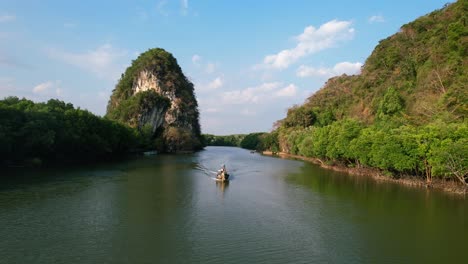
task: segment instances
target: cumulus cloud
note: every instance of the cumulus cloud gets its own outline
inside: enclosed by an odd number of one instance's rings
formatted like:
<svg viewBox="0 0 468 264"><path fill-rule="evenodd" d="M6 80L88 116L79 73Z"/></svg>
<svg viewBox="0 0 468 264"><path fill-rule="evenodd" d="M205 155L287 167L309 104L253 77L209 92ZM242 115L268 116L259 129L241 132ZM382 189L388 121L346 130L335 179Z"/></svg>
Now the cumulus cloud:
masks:
<svg viewBox="0 0 468 264"><path fill-rule="evenodd" d="M368 19L369 23L380 23L385 22L385 20L383 16L381 15L374 15L372 16Z"/></svg>
<svg viewBox="0 0 468 264"><path fill-rule="evenodd" d="M102 78L108 78L114 81L122 70L121 64L119 66L117 61L127 55L126 51L115 49L109 44L105 44L93 50L89 50L85 52L70 52L57 50L53 49L49 50L49 55L54 58L61 60L66 63L91 72Z"/></svg>
<svg viewBox="0 0 468 264"><path fill-rule="evenodd" d="M264 83L258 86L253 87L249 87L243 90L239 90L229 91L225 92L222 97L223 102L227 104L236 104L251 103L255 103L259 102L260 98L267 93L271 93L271 91L276 89L280 87L281 83L277 82L272 82L268 83Z"/></svg>
<svg viewBox="0 0 468 264"><path fill-rule="evenodd" d="M47 90L53 86L53 82L51 81L47 81L49 82L46 82L39 84L33 88L33 92L36 93L41 93Z"/></svg>
<svg viewBox="0 0 468 264"><path fill-rule="evenodd" d="M285 86L280 82L266 82L268 83L263 83L257 86L251 87L241 90L228 91L223 93L222 98L223 103L228 104L256 104L262 102L268 103L273 99L279 97L291 97L297 95L297 86L294 84L290 84Z"/></svg>
<svg viewBox="0 0 468 264"><path fill-rule="evenodd" d="M341 62L336 64L333 68L323 68L325 67L316 68L302 65L297 69L296 74L299 77L324 77L328 78L334 76L345 74L351 75L360 73L360 70L363 65L362 63L358 62L353 63L349 62Z"/></svg>
<svg viewBox="0 0 468 264"><path fill-rule="evenodd" d="M194 54L192 57L192 63L198 68L203 70L204 72L205 73L210 74L215 73L218 67L217 63L212 62L204 60L205 59L201 56L197 54Z"/></svg>
<svg viewBox="0 0 468 264"><path fill-rule="evenodd" d="M297 91L297 86L294 84L289 84L289 85L275 92L275 95L279 97L291 97L296 95Z"/></svg>
<svg viewBox="0 0 468 264"><path fill-rule="evenodd" d="M297 44L294 48L282 50L276 54L269 55L264 58L263 63L254 68L262 68L285 69L287 68L301 58L314 53L336 46L339 42L351 39L354 35L354 28L351 27L351 21L345 21L333 20L321 25L318 29L313 26L309 26L304 29L303 33L295 37Z"/></svg>
<svg viewBox="0 0 468 264"><path fill-rule="evenodd" d="M16 20L16 16L14 15L6 14L2 14L4 15L0 15L0 23L4 22L8 22Z"/></svg>
<svg viewBox="0 0 468 264"><path fill-rule="evenodd" d="M214 79L214 80L207 84L207 88L211 90L213 89L217 89L223 86L223 81L222 77L218 77Z"/></svg>
<svg viewBox="0 0 468 264"><path fill-rule="evenodd" d="M224 75L221 75L212 80L207 82L197 82L196 81L195 86L198 92L206 93L207 92L212 92L224 86Z"/></svg>
<svg viewBox="0 0 468 264"><path fill-rule="evenodd" d="M34 94L46 94L48 95L56 93L55 94L55 95L60 96L62 95L62 90L60 86L61 82L60 80L55 80L57 81L47 81L39 84L34 87L32 91L33 91Z"/></svg>

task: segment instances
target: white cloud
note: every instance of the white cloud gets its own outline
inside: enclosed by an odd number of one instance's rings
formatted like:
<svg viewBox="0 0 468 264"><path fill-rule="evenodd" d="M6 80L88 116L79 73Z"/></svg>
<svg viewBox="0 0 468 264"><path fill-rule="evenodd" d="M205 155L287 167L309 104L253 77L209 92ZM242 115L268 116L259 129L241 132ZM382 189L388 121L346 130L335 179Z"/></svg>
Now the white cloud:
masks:
<svg viewBox="0 0 468 264"><path fill-rule="evenodd" d="M337 63L333 68L334 73L336 73L336 75L346 74L351 75L355 74L359 74L362 66L363 66L363 64L359 62L352 63L350 62L339 62L341 63Z"/></svg>
<svg viewBox="0 0 468 264"><path fill-rule="evenodd" d="M45 82L38 85L33 88L33 92L36 93L41 93L46 91L53 86L53 82L51 81L47 81L49 82Z"/></svg>
<svg viewBox="0 0 468 264"><path fill-rule="evenodd" d="M275 95L279 97L291 97L296 95L297 91L297 86L294 84L289 84L289 85L275 92Z"/></svg>
<svg viewBox="0 0 468 264"><path fill-rule="evenodd" d="M369 24L370 23L380 23L385 22L385 20L383 16L381 15L374 15L372 16L368 19Z"/></svg>
<svg viewBox="0 0 468 264"><path fill-rule="evenodd" d="M200 55L194 54L192 57L192 63L196 65L200 65L199 64L202 58Z"/></svg>
<svg viewBox="0 0 468 264"><path fill-rule="evenodd" d="M0 23L4 22L8 22L16 20L16 16L15 15L5 14L4 15L0 15Z"/></svg>
<svg viewBox="0 0 468 264"><path fill-rule="evenodd" d="M299 77L324 77L328 78L334 76L345 74L351 75L360 73L360 70L363 64L359 62L352 63L350 62L341 62L336 64L333 68L323 68L325 67L316 68L302 65L297 69L296 74Z"/></svg>
<svg viewBox="0 0 468 264"><path fill-rule="evenodd" d="M333 47L337 44L342 41L351 39L354 35L354 28L351 27L351 21L344 21L332 20L322 25L318 28L311 26L306 27L303 33L295 37L297 44L294 48L282 50L276 54L266 56L263 61L263 65L258 65L254 68L264 68L285 69L287 68L301 58L314 53Z"/></svg>
<svg viewBox="0 0 468 264"><path fill-rule="evenodd" d="M107 78L112 80L116 80L122 70L122 65L119 65L117 61L127 55L126 51L115 49L109 44L105 44L94 50L90 50L80 53L61 51L53 49L49 50L49 55L54 58L59 59L69 64L94 73L101 78Z"/></svg>
<svg viewBox="0 0 468 264"><path fill-rule="evenodd" d="M188 1L189 0L181 0L181 9L182 15L187 15L189 6Z"/></svg>
<svg viewBox="0 0 468 264"><path fill-rule="evenodd" d="M255 104L263 102L270 102L271 99L277 97L291 96L295 96L297 92L297 88L293 83L283 88L281 82L268 82L262 84L258 86L251 87L241 90L228 91L223 93L222 98L223 103L228 104L243 104L247 103L251 104Z"/></svg>
<svg viewBox="0 0 468 264"><path fill-rule="evenodd" d="M211 74L215 72L218 68L218 64L214 62L207 61L201 56L197 54L194 54L192 57L192 63L197 67L195 68L201 69L207 74Z"/></svg>
<svg viewBox="0 0 468 264"><path fill-rule="evenodd" d="M47 81L39 84L34 87L32 91L33 91L34 94L45 94L49 95L55 93L55 95L60 96L62 95L63 91L61 87L60 88L61 81L59 80L55 80L57 81Z"/></svg>
<svg viewBox="0 0 468 264"><path fill-rule="evenodd" d="M208 82L195 82L195 85L197 92L205 93L208 92L210 93L224 86L224 75L221 75Z"/></svg>
<svg viewBox="0 0 468 264"><path fill-rule="evenodd" d="M217 89L223 86L223 81L222 77L218 77L212 81L209 84L208 82L207 88L211 90L213 89Z"/></svg>

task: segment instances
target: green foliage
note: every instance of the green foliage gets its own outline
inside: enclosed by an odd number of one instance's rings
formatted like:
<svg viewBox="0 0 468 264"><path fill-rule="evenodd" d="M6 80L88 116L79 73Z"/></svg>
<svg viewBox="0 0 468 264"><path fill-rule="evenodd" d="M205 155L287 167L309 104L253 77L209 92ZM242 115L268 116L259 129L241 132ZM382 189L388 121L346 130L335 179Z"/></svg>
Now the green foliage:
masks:
<svg viewBox="0 0 468 264"><path fill-rule="evenodd" d="M311 96L304 105L291 108L314 112L316 119L312 125L325 126L336 120L348 118L354 118L362 121L367 124L371 124L376 120L386 120L390 116L401 116L400 124L423 125L442 117L448 120L455 120L460 121L467 117L468 111L468 95L466 89L468 66L467 56L468 52L468 28L466 18L467 9L466 1L458 1L443 8L403 26L399 32L379 42L363 67L360 75L352 76L343 75L329 79L324 87ZM299 121L295 111L289 111L287 116L283 121L283 127L303 126L303 122Z"/></svg>
<svg viewBox="0 0 468 264"><path fill-rule="evenodd" d="M243 148L253 150L261 150L263 149L262 142L262 136L266 133L250 133L244 137L240 143L240 146Z"/></svg>
<svg viewBox="0 0 468 264"><path fill-rule="evenodd" d="M72 104L67 104L61 101L52 99L45 103L35 103L29 100L12 97L8 97L0 101L0 158L3 163L20 163L26 160L31 159L50 161L56 160L75 161L101 159L124 154L137 146L138 142L138 137L131 128L94 115L87 111L74 108Z"/></svg>
<svg viewBox="0 0 468 264"><path fill-rule="evenodd" d="M379 168L388 175L397 176L403 174L424 177L429 183L433 177L455 179L466 184L467 177L468 137L467 124L465 120L468 112L468 94L466 88L468 67L467 54L468 30L466 16L468 9L467 1L461 0L403 26L400 32L381 41L367 60L360 75L334 77L328 80L324 87L308 98L304 105L291 107L275 132L262 136L264 146L274 138L278 138L278 148L285 152L310 157L315 157L350 166L370 167Z"/></svg>
<svg viewBox="0 0 468 264"><path fill-rule="evenodd" d="M390 87L385 94L379 105L378 112L377 110L378 116L381 120L382 119L387 115L389 116L397 114L401 112L404 108L404 101L403 99L397 91L392 87Z"/></svg>
<svg viewBox="0 0 468 264"><path fill-rule="evenodd" d="M163 136L165 147L164 145L164 150L171 153L183 151L189 151L201 148L201 143L198 139L194 137L190 130L182 128L170 126L164 130Z"/></svg>
<svg viewBox="0 0 468 264"><path fill-rule="evenodd" d="M233 146L240 147L242 141L246 135L241 134L231 135L220 136L208 134L203 134L202 136L204 144L204 145L209 146Z"/></svg>
<svg viewBox="0 0 468 264"><path fill-rule="evenodd" d="M279 147L278 130L275 130L270 133L264 133L260 139L261 141L262 150L268 150L274 153L280 152L279 151Z"/></svg>
<svg viewBox="0 0 468 264"><path fill-rule="evenodd" d="M456 140L449 138L441 141L439 145L433 147L431 154L432 173L437 176L444 177L454 177L464 184L467 184L468 174L468 141L467 137Z"/></svg>
<svg viewBox="0 0 468 264"><path fill-rule="evenodd" d="M288 113L286 118L282 122L285 127L293 127L298 126L304 128L305 128L312 125L316 122L317 118L316 115L312 109L307 109L307 108L303 106L297 107L299 106L295 106L289 109L288 108Z"/></svg>
<svg viewBox="0 0 468 264"><path fill-rule="evenodd" d="M182 71L173 55L161 48L154 48L156 49L151 49L139 55L137 59L132 61L131 66L126 69L125 73L123 73L113 92L111 99L109 102L107 112L112 112L115 107L117 107L120 101L130 98L133 94L132 88L135 80L143 70L149 70L157 73L159 78L161 78L161 82L177 81L182 82L187 86L189 86L188 81L182 73Z"/></svg>
<svg viewBox="0 0 468 264"><path fill-rule="evenodd" d="M173 55L163 49L155 48L142 53L126 70L118 82L112 94L108 104L106 117L142 130L148 122L154 120L147 120L151 113L157 113L165 116L161 129L153 128L153 138L144 141L151 144L145 147L158 147L160 151L188 151L202 148L202 142L197 101L195 97L193 84L186 78ZM156 88L136 93L134 86L141 76L152 76L157 79L155 84ZM145 134L145 131L140 131L140 134ZM171 122L165 121L170 118Z"/></svg>
<svg viewBox="0 0 468 264"><path fill-rule="evenodd" d="M330 130L328 136L328 142L326 153L327 158L339 160L342 159L350 159L354 157L353 153L349 149L350 144L353 139L357 138L362 128L361 124L358 121L350 119L344 119L346 120L337 121L330 125Z"/></svg>
<svg viewBox="0 0 468 264"><path fill-rule="evenodd" d="M126 123L133 127L137 127L140 123L138 119L140 115L146 113L156 107L160 109L164 114L171 104L169 99L158 94L153 90L148 90L146 91L138 93L128 99L123 101L116 107L112 111L108 113L106 117L110 119L119 121L122 123Z"/></svg>

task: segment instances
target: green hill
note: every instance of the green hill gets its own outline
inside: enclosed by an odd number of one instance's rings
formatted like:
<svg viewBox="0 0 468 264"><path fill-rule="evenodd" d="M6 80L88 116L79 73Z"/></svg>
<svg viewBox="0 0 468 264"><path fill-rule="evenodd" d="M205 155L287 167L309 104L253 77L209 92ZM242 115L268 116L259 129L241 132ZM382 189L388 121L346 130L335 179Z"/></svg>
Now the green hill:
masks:
<svg viewBox="0 0 468 264"><path fill-rule="evenodd" d="M309 98L303 107L307 109L312 109L320 115L332 113L334 119L339 120L348 117L356 118L371 124L381 114L398 110L406 123L423 124L439 118L449 121L461 121L468 115L468 94L466 90L468 66L467 54L468 50L468 29L467 25L468 1L462 0L431 13L401 27L399 32L381 41L366 61L361 74L354 76L341 76L330 79L323 88ZM391 88L395 96L400 97L397 109L387 109L382 104L385 96Z"/></svg>
<svg viewBox="0 0 468 264"><path fill-rule="evenodd" d="M106 117L129 125L138 129L149 136L149 141L155 142L155 147L160 151L172 152L197 150L201 147L201 137L198 107L194 92L194 86L185 76L172 54L160 48L155 48L142 53L126 70L114 89L108 104Z"/></svg>
<svg viewBox="0 0 468 264"><path fill-rule="evenodd" d="M285 118L279 121L279 128L268 137L274 136L278 138L278 144L264 144L267 148L274 149L293 154L320 158L332 163L340 163L349 166L372 167L379 168L394 176L405 174L426 177L429 182L433 176L444 178L456 178L465 183L468 176L468 128L466 120L468 112L468 94L467 90L468 76L468 62L467 58L468 46L468 0L461 0L435 11L401 27L399 32L381 41L366 61L359 75L350 76L344 75L332 78L317 92L307 99L303 105L292 107Z"/></svg>

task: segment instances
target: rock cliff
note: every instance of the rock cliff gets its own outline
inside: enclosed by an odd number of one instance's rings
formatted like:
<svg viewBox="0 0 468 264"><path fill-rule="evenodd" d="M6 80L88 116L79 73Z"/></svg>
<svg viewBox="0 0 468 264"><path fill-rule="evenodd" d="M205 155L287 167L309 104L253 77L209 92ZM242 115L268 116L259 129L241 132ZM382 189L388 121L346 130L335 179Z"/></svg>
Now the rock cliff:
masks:
<svg viewBox="0 0 468 264"><path fill-rule="evenodd" d="M198 106L194 92L194 86L184 75L175 58L163 49L155 48L142 53L122 75L111 96L107 109L107 118L118 120L141 130L149 130L158 150L168 152L191 151L201 147L201 141Z"/></svg>

